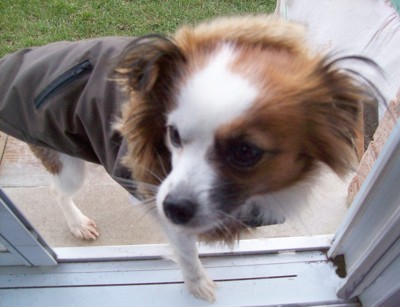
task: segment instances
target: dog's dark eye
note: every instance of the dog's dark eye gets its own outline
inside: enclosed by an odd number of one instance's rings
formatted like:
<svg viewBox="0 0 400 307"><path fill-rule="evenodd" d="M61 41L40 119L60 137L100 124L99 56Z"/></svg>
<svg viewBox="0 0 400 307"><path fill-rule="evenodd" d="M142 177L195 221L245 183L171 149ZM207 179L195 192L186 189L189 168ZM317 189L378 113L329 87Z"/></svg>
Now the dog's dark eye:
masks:
<svg viewBox="0 0 400 307"><path fill-rule="evenodd" d="M264 151L253 144L245 142L239 142L230 145L226 153L225 153L229 163L230 163L237 167L244 168L252 167L260 161L264 153Z"/></svg>
<svg viewBox="0 0 400 307"><path fill-rule="evenodd" d="M170 141L172 145L172 146L177 147L177 148L182 146L182 144L179 132L178 131L175 126L168 126L167 129L168 129L168 133Z"/></svg>

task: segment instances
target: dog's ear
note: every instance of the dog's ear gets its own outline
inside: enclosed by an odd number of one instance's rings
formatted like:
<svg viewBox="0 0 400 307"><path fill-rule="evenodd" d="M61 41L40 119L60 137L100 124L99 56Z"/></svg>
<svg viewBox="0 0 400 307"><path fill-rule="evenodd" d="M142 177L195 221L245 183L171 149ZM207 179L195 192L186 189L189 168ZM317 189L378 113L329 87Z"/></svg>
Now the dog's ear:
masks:
<svg viewBox="0 0 400 307"><path fill-rule="evenodd" d="M341 68L337 65L339 61L348 60L355 60L363 62L368 65L377 66L373 62L365 58L359 57L350 57L348 58L340 58L335 60L323 59L310 77L314 79L315 83L314 89L305 97L306 101L307 133L308 135L304 151L313 158L323 162L332 168L337 174L342 175L346 174L349 169L353 169L357 163L356 150L355 146L357 137L362 136L361 125L360 126L362 104L377 104L381 98L380 94L369 81L353 70Z"/></svg>
<svg viewBox="0 0 400 307"><path fill-rule="evenodd" d="M185 61L183 54L175 43L169 38L159 35L147 35L134 40L125 49L120 62L116 70L123 78L128 86L133 90L139 92L147 93L154 89L155 85L158 83L166 86L171 83L176 76L178 65Z"/></svg>
<svg viewBox="0 0 400 307"><path fill-rule="evenodd" d="M134 179L140 182L159 185L161 181L170 171L170 154L165 144L166 113L173 108L175 87L180 75L180 70L185 61L183 54L173 41L165 37L153 35L140 38L134 41L126 51L119 66L116 71L119 75L118 79L128 93L128 100L122 109L122 118L116 126L128 143L128 152L124 159L124 163L132 172Z"/></svg>

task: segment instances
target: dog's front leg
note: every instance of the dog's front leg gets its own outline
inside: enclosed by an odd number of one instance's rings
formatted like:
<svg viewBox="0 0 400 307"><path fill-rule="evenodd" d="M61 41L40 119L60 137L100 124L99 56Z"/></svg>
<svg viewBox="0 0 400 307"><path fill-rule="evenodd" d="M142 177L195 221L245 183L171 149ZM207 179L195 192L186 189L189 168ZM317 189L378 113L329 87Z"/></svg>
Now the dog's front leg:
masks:
<svg viewBox="0 0 400 307"><path fill-rule="evenodd" d="M179 266L182 272L185 284L186 284L189 290L194 296L211 302L215 301L215 291L216 285L214 281L208 277L200 261L196 244L197 236L182 233L168 227L167 234L169 238L175 254L175 260Z"/></svg>

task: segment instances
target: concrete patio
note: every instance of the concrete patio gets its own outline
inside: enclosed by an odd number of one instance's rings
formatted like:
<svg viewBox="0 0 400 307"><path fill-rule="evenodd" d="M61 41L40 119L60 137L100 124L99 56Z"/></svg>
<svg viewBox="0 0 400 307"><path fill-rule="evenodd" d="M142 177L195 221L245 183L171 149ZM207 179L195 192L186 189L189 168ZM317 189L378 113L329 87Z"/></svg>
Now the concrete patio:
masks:
<svg viewBox="0 0 400 307"><path fill-rule="evenodd" d="M45 239L50 246L57 247L126 245L162 243L166 241L162 233L153 219L141 205L131 205L127 192L112 180L103 170L101 166L89 164L88 169L88 177L84 188L76 195L75 202L82 211L96 222L101 237L95 241L80 241L74 238L70 233L60 210L56 204L50 187L51 179L39 162L30 152L27 145L3 134L0 139L4 145L4 150L0 168L0 186ZM347 190L345 184L327 169L314 189L314 195L305 204L301 205L305 200L299 197L298 202L302 209L291 217L283 224L258 228L250 234L246 234L243 238L261 238L317 235L334 233L347 210L345 199Z"/></svg>

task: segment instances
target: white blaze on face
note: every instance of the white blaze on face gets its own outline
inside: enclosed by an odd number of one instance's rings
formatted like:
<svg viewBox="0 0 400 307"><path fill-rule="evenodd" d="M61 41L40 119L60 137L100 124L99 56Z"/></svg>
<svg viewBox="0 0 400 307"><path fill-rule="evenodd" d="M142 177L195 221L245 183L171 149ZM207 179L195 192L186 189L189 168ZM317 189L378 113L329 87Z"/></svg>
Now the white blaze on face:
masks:
<svg viewBox="0 0 400 307"><path fill-rule="evenodd" d="M175 123L183 136L186 132L188 138L194 138L198 137L199 130L207 137L221 125L234 119L245 111L251 104L256 97L258 92L255 86L238 74L233 73L229 66L235 58L235 52L233 48L226 44L212 57L204 68L196 72L186 83L179 95L177 101L177 108L169 117L169 121Z"/></svg>
<svg viewBox="0 0 400 307"><path fill-rule="evenodd" d="M182 185L187 196L195 196L203 213L207 214L208 191L211 187L215 174L210 164L207 160L207 154L213 145L215 132L219 127L232 121L250 107L258 93L256 87L239 74L232 72L229 66L235 58L235 50L230 45L224 45L211 57L206 66L193 74L184 85L177 98L177 108L168 115L168 124L176 127L182 140L182 148L169 147L172 153L172 171L160 187L157 199L158 208L162 209L162 201L168 193Z"/></svg>

